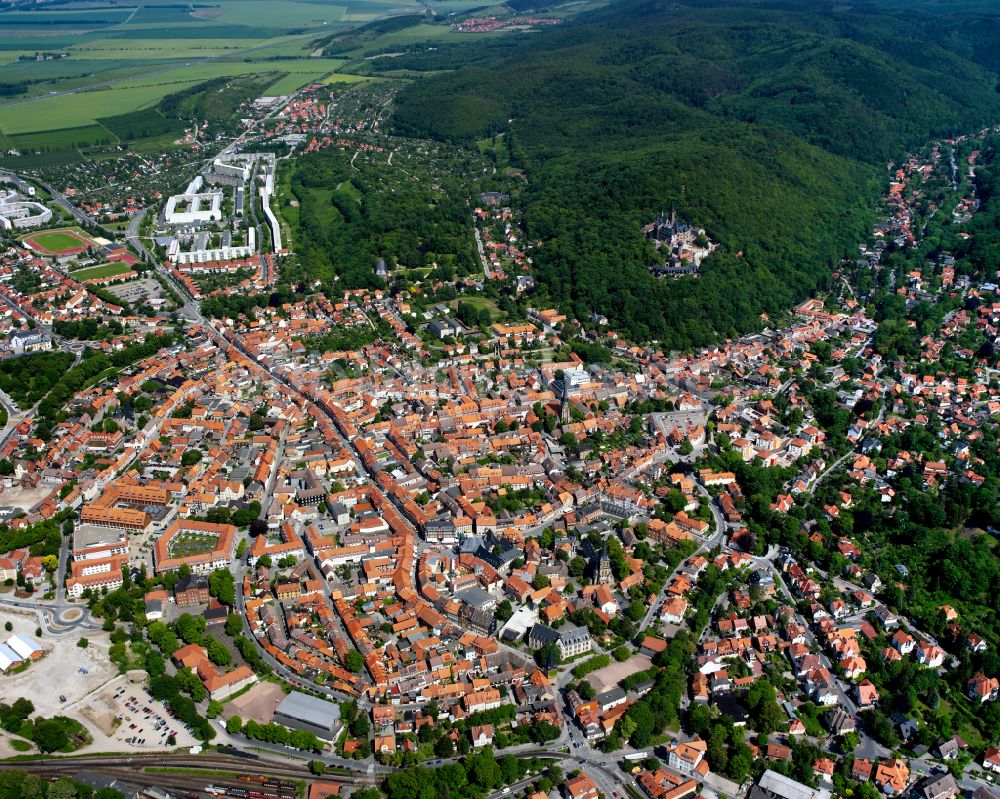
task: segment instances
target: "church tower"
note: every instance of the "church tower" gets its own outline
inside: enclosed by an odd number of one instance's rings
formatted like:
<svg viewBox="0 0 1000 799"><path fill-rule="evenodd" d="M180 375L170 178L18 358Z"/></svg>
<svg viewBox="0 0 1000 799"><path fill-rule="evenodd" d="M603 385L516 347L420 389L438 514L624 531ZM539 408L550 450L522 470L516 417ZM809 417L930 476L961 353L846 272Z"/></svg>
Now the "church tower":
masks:
<svg viewBox="0 0 1000 799"><path fill-rule="evenodd" d="M607 542L605 541L601 550L596 584L610 584L614 582L607 546Z"/></svg>

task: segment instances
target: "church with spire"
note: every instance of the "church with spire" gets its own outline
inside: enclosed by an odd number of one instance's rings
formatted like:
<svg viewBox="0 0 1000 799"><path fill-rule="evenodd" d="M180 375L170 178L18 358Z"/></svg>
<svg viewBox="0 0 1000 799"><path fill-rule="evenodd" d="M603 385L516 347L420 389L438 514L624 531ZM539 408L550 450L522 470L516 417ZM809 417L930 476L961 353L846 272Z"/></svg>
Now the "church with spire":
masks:
<svg viewBox="0 0 1000 799"><path fill-rule="evenodd" d="M595 566L593 570L594 574L594 582L599 585L604 584L610 584L614 583L614 577L608 552L606 539L596 560Z"/></svg>

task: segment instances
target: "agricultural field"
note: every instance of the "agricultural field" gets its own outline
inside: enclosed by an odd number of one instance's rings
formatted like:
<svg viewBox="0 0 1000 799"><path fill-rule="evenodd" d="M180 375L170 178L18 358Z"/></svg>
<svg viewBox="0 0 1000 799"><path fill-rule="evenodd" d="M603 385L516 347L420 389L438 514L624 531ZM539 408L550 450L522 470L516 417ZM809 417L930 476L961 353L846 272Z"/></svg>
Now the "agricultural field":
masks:
<svg viewBox="0 0 1000 799"><path fill-rule="evenodd" d="M381 53L416 44L468 40L468 34L461 34L448 25L425 23L418 17L410 15L384 21L355 32L350 30L343 31L323 40L327 55L355 58L363 58L367 55Z"/></svg>
<svg viewBox="0 0 1000 799"><path fill-rule="evenodd" d="M164 99L210 80L259 78L259 86L244 82L243 90L280 95L290 94L311 82L352 83L367 79L347 61L370 49L381 50L434 41L457 41L464 37L444 22L444 16L492 5L499 0L444 0L433 9L440 23L420 22L428 7L417 0L228 0L202 5L170 0L147 5L139 0L66 0L55 9L0 10L0 148L16 152L0 157L0 166L16 169L46 168L112 156L122 142L139 152L159 152L179 146L185 128L203 106L172 113L160 106ZM408 15L411 21L363 36L339 53L323 52L332 37L358 29L365 24ZM231 104L222 101L219 108L225 112ZM222 112L214 120L225 121Z"/></svg>
<svg viewBox="0 0 1000 799"><path fill-rule="evenodd" d="M176 91L177 87L187 85L192 81L200 82L220 77L266 74L271 73L284 74L287 78L288 91L274 93L288 93L320 78L343 65L345 61L340 59L312 58L308 59L278 59L259 62L246 62L214 61L178 66L167 71L159 71L154 75L137 78L120 84L121 88L163 87L163 95Z"/></svg>
<svg viewBox="0 0 1000 799"><path fill-rule="evenodd" d="M131 267L126 264L120 263L108 263L76 270L70 273L73 279L82 282L89 280L93 280L106 278L124 274L131 271Z"/></svg>
<svg viewBox="0 0 1000 799"><path fill-rule="evenodd" d="M348 55L359 56L366 51L378 51L427 42L469 41L470 34L463 34L447 26L428 24L420 24L405 29L386 33L356 51L351 51ZM504 35L502 31L489 34L475 34L475 36L489 36Z"/></svg>
<svg viewBox="0 0 1000 799"><path fill-rule="evenodd" d="M133 112L155 103L166 95L195 85L198 81L192 80L187 82L158 86L140 86L129 88L117 88L40 98L34 101L0 107L0 130L7 135L66 129L97 124L97 119Z"/></svg>
<svg viewBox="0 0 1000 799"><path fill-rule="evenodd" d="M91 86L102 81L106 82L130 78L134 70L134 63L127 59L120 58L109 52L106 57L91 58L84 56L78 57L74 55L62 58L42 61L12 59L0 65L0 82L5 86L4 95L13 101L46 95L55 90L63 91Z"/></svg>
<svg viewBox="0 0 1000 799"><path fill-rule="evenodd" d="M32 149L42 151L55 151L72 148L95 146L114 142L116 137L113 133L100 124L93 124L77 127L19 134L14 133L7 137L10 147L20 150Z"/></svg>
<svg viewBox="0 0 1000 799"><path fill-rule="evenodd" d="M5 31L22 31L36 34L55 30L67 34L117 26L127 22L134 10L129 8L105 8L85 11L81 10L7 11L3 14Z"/></svg>
<svg viewBox="0 0 1000 799"><path fill-rule="evenodd" d="M322 3L289 1L276 4L243 0L227 0L218 4L218 8L207 9L194 14L217 14L212 20L220 23L248 25L256 27L274 27L277 23L284 27L325 25L333 22L340 22L348 6ZM280 5L280 12L276 13L275 5ZM389 8L388 2L384 7Z"/></svg>
<svg viewBox="0 0 1000 799"><path fill-rule="evenodd" d="M238 39L202 40L162 38L152 40L140 39L115 39L103 37L84 42L71 48L71 59L90 59L96 61L119 60L127 62L142 62L151 63L162 61L175 64L189 60L225 57L234 57L251 48L256 52L266 46L258 39ZM305 42L301 36L292 41L293 51L284 54L291 56L302 55ZM296 42L302 43L294 47Z"/></svg>
<svg viewBox="0 0 1000 799"><path fill-rule="evenodd" d="M346 78L350 83L354 76L342 75L335 73L329 76L330 80L322 79L322 75L309 74L307 78L306 73L289 73L276 81L268 87L268 94L279 95L288 95L309 84L319 82L336 82L337 78Z"/></svg>
<svg viewBox="0 0 1000 799"><path fill-rule="evenodd" d="M334 73L324 78L321 82L325 84L342 83L356 83L366 81L371 79L369 76L344 73Z"/></svg>
<svg viewBox="0 0 1000 799"><path fill-rule="evenodd" d="M121 137L102 123L110 117L133 115L149 110L166 97L215 78L258 76L270 76L268 92L287 94L321 78L343 63L336 59L312 59L296 61L269 61L261 63L217 62L180 67L154 77L140 78L122 84L113 88L40 98L32 101L0 106L0 131L9 138L24 134L43 135L57 134L51 148L113 143ZM158 132L177 131L183 126L164 124ZM27 142L39 150L40 140L33 138Z"/></svg>
<svg viewBox="0 0 1000 799"><path fill-rule="evenodd" d="M101 126L112 133L120 140L125 141L139 138L155 136L166 133L177 134L183 129L183 123L178 120L168 119L155 109L147 109L126 114L98 119Z"/></svg>

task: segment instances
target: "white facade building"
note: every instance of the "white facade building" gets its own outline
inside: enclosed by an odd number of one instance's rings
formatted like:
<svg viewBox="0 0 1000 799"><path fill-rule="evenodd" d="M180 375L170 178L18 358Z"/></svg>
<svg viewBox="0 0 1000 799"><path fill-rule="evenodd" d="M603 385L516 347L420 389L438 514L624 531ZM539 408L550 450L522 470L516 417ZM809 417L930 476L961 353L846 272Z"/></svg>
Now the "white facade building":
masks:
<svg viewBox="0 0 1000 799"><path fill-rule="evenodd" d="M52 218L52 211L39 202L22 200L16 190L5 190L0 195L0 228L7 230L12 229L24 229L38 226L48 223Z"/></svg>
<svg viewBox="0 0 1000 799"><path fill-rule="evenodd" d="M256 228L251 226L248 230L248 244L239 246L227 246L216 248L185 251L181 250L180 242L175 238L168 247L168 258L171 262L179 265L208 263L248 258L256 252Z"/></svg>

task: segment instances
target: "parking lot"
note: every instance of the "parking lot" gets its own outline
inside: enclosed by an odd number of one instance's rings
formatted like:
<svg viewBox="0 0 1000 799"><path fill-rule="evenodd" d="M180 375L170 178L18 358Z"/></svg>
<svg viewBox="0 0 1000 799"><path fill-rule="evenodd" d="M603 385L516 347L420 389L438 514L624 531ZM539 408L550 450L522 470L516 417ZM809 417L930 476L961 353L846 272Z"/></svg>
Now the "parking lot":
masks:
<svg viewBox="0 0 1000 799"><path fill-rule="evenodd" d="M151 278L139 278L107 287L109 291L127 302L133 303L148 299L162 298L163 293L162 288L158 282Z"/></svg>
<svg viewBox="0 0 1000 799"><path fill-rule="evenodd" d="M140 750L166 747L171 733L176 737L176 746L189 746L196 742L186 728L172 717L169 711L161 702L154 700L142 683L116 680L96 696L80 712L109 739L113 740L118 748Z"/></svg>

